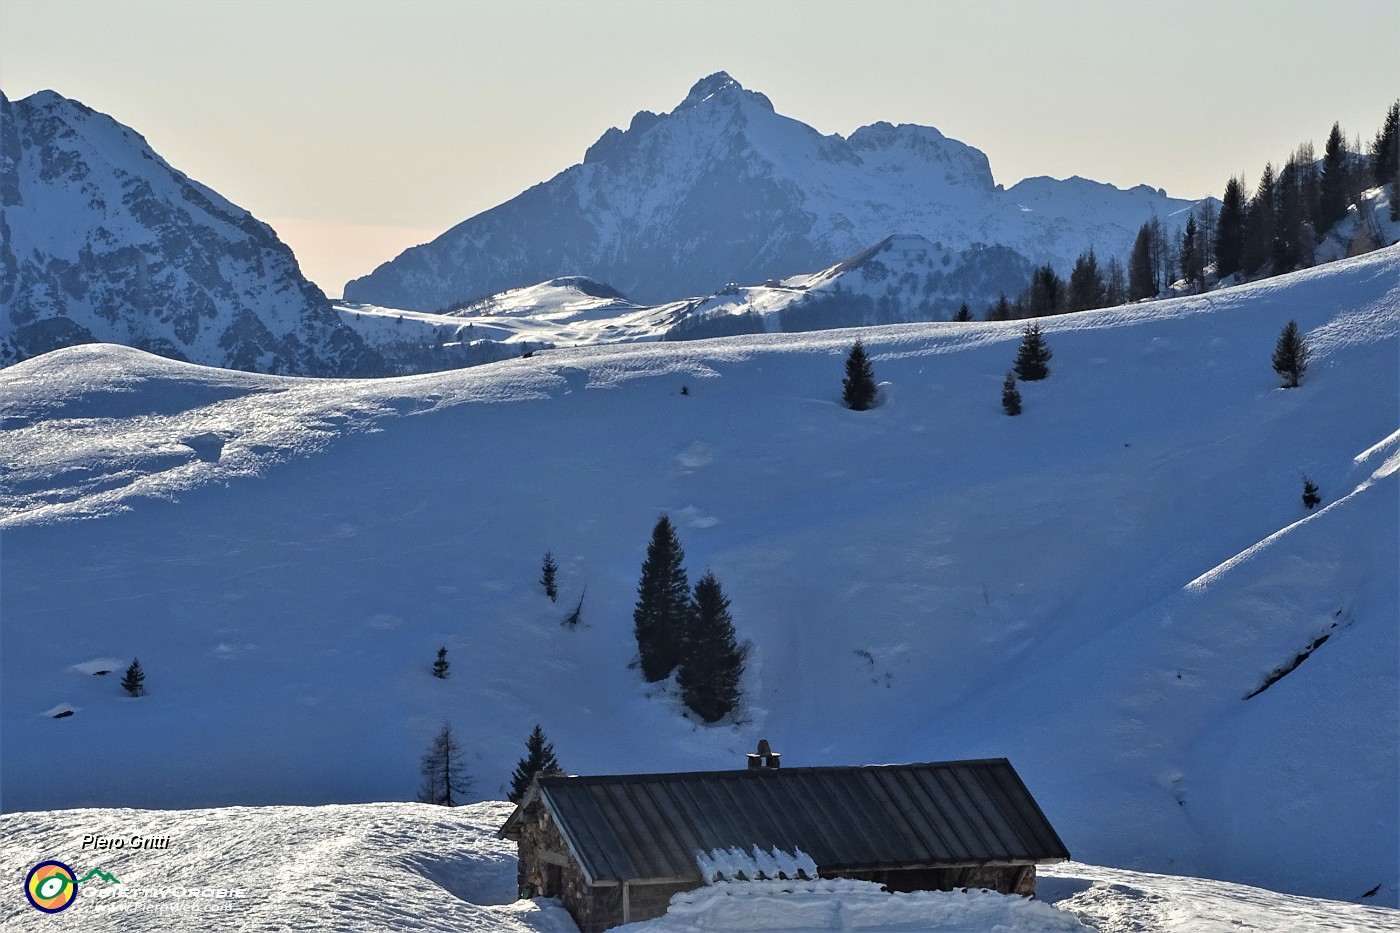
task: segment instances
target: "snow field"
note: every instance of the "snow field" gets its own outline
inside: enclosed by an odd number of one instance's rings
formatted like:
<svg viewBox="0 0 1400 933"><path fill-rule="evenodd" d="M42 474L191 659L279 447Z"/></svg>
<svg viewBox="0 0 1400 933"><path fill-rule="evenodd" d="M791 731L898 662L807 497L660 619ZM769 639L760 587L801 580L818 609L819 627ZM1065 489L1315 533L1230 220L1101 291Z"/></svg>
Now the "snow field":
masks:
<svg viewBox="0 0 1400 933"><path fill-rule="evenodd" d="M125 933L203 931L335 930L351 933L397 930L490 933L576 933L576 926L556 900L516 901L515 845L493 835L511 810L507 803L488 802L452 809L416 804L379 804L179 810L71 810L0 815L0 926L7 931L121 931ZM1394 929L1395 911L1297 897L1231 884L1110 869L1075 862L1042 868L1037 902L979 891L887 894L867 882L845 881L720 883L676 896L666 917L623 927L630 933L748 933L858 930L873 933L1232 933L1380 933ZM60 859L82 877L99 868L118 880L83 883L73 907L52 916L31 909L22 894L23 879L34 863ZM166 850L82 851L85 835L169 837ZM215 896L186 896L192 888Z"/></svg>
<svg viewBox="0 0 1400 933"><path fill-rule="evenodd" d="M762 736L794 764L845 764L1009 756L1076 857L1132 868L1208 875L1298 892L1395 904L1397 812L1397 416L1400 251L1391 250L1210 295L1040 321L1055 355L1049 380L1022 385L1026 414L1006 419L998 400L1021 324L924 325L558 351L471 370L383 381L298 380L201 370L114 347L76 347L0 371L0 528L1 806L8 811L80 806L175 807L410 799L418 787L418 758L445 718L463 734L479 797L498 797L534 723L542 723L566 769L581 773L734 768ZM677 520L692 580L712 567L732 599L736 628L754 644L739 721L707 730L681 717L679 704L632 672L631 603L648 532L661 510ZM869 413L839 406L843 354L857 335L867 343L887 402ZM1280 328L1296 317L1315 354L1302 389L1280 391L1267 361ZM135 701L75 664L140 656L151 695ZM1243 697L1322 634L1330 638L1295 670L1249 701ZM560 561L558 604L535 591L545 549ZM1324 504L1310 513L1298 501L1304 471L1321 486ZM444 683L427 672L442 644L454 668ZM581 628L560 627L587 585Z"/></svg>

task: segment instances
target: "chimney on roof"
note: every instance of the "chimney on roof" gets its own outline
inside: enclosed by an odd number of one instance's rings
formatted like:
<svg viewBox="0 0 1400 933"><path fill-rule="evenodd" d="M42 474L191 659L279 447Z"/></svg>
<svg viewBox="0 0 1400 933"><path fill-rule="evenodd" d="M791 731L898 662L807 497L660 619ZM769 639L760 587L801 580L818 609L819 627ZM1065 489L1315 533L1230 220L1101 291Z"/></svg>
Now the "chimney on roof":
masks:
<svg viewBox="0 0 1400 933"><path fill-rule="evenodd" d="M748 770L776 769L780 767L780 754L772 751L769 742L765 739L761 739L758 743L756 752L746 754Z"/></svg>

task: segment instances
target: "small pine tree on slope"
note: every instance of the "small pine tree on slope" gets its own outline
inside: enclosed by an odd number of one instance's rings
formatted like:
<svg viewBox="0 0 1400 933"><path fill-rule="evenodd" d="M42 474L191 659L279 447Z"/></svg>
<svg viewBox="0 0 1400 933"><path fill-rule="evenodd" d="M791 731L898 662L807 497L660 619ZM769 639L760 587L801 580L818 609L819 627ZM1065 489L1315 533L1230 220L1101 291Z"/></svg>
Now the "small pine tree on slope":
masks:
<svg viewBox="0 0 1400 933"><path fill-rule="evenodd" d="M139 697L145 695L144 681L145 675L138 659L133 659L125 673L121 685L124 691L132 697Z"/></svg>
<svg viewBox="0 0 1400 933"><path fill-rule="evenodd" d="M450 665L446 658L447 650L445 646L440 648L437 654L437 658L433 665L432 670L433 676L440 679L445 679L448 677Z"/></svg>
<svg viewBox="0 0 1400 933"><path fill-rule="evenodd" d="M519 761L511 777L511 789L508 799L516 804L522 799L532 780L538 773L562 770L554 754L552 743L548 742L540 724L536 725L526 741L526 756Z"/></svg>
<svg viewBox="0 0 1400 933"><path fill-rule="evenodd" d="M1048 363L1053 354L1044 339L1037 325L1032 324L1027 327L1024 333L1013 368L1016 375L1021 381L1034 381L1046 378L1049 373Z"/></svg>
<svg viewBox="0 0 1400 933"><path fill-rule="evenodd" d="M552 551L546 551L543 559L541 577L540 582L546 594L553 602L557 600L556 576L558 567L552 556Z"/></svg>
<svg viewBox="0 0 1400 933"><path fill-rule="evenodd" d="M1283 388L1297 388L1306 370L1309 353L1306 341L1299 333L1296 321L1290 320L1278 339L1272 360L1273 367L1283 381Z"/></svg>
<svg viewBox="0 0 1400 933"><path fill-rule="evenodd" d="M1310 510L1317 506L1321 501L1318 488L1307 475L1303 475L1303 487L1302 500L1304 505Z"/></svg>
<svg viewBox="0 0 1400 933"><path fill-rule="evenodd" d="M689 617L689 584L683 564L684 552L669 518L663 514L655 525L642 568L638 588L638 597L634 611L634 628L643 676L649 682L656 682L667 678L679 663Z"/></svg>
<svg viewBox="0 0 1400 933"><path fill-rule="evenodd" d="M417 798L420 802L451 807L462 803L465 795L470 791L473 781L465 774L462 750L452 731L450 723L445 723L433 740L428 751L421 759L421 772L424 779Z"/></svg>
<svg viewBox="0 0 1400 933"><path fill-rule="evenodd" d="M872 366L861 341L857 340L851 349L845 364L846 377L843 381L843 400L850 410L861 411L867 410L874 404L877 394L877 389Z"/></svg>
<svg viewBox="0 0 1400 933"><path fill-rule="evenodd" d="M1002 388L1002 403L1005 413L1009 416L1016 416L1022 414L1022 400L1016 384L1016 377L1014 372L1008 372Z"/></svg>
<svg viewBox="0 0 1400 933"><path fill-rule="evenodd" d="M695 586L689 641L678 674L678 682L685 705L706 723L714 723L725 717L738 705L745 653L737 644L728 600L713 573L708 572Z"/></svg>

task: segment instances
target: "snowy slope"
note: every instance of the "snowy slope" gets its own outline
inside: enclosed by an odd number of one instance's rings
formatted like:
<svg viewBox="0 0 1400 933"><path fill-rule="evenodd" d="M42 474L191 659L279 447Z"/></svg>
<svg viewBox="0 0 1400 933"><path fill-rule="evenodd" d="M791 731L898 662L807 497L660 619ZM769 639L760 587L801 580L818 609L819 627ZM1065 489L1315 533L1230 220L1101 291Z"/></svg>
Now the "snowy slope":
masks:
<svg viewBox="0 0 1400 933"><path fill-rule="evenodd" d="M50 90L13 103L0 94L0 365L73 344L99 341L126 344L178 359L245 370L306 375L363 375L378 371L378 362L353 332L340 323L325 296L302 276L291 252L265 224L165 163L132 129Z"/></svg>
<svg viewBox="0 0 1400 933"><path fill-rule="evenodd" d="M577 933L572 920L554 900L516 901L515 844L494 838L511 807L499 802L454 809L408 804L186 810L78 810L0 815L0 926L13 931L255 931L288 929L354 931L414 930L477 933ZM864 931L871 933L1215 933L1260 931L1380 933L1395 928L1396 912L1282 895L1254 888L1068 863L1042 869L1039 902L978 891L886 894L866 882L723 883L675 897L665 917L624 927L627 933L730 933ZM61 914L45 915L29 907L20 893L29 868L54 857L76 870L80 878L96 867L118 879L80 884L78 900ZM166 851L84 851L79 846L83 835L168 837ZM242 896L189 898L178 891L209 888L242 891Z"/></svg>
<svg viewBox="0 0 1400 933"><path fill-rule="evenodd" d="M720 72L699 81L670 114L637 113L627 130L610 129L588 150L582 163L400 255L344 288L346 301L432 312L474 296L490 294L567 274L585 275L609 283L640 302L659 303L716 292L729 283L761 282L827 266L894 235L918 235L956 252L980 243L1010 248L1032 263L1052 262L1066 274L1076 255L1093 245L1101 259L1125 255L1139 226L1154 214L1175 229L1175 216L1192 205L1143 185L1127 190L1082 179L1028 179L1007 190L995 183L986 155L927 126L874 123L845 137L822 135L810 126L776 113L770 100ZM996 298L994 288L979 297L983 305Z"/></svg>
<svg viewBox="0 0 1400 933"><path fill-rule="evenodd" d="M653 307L636 304L606 285L582 276L559 278L493 295L443 313L419 312L349 303L335 305L342 320L403 373L422 372L497 361L540 349L660 339L702 299Z"/></svg>
<svg viewBox="0 0 1400 933"><path fill-rule="evenodd" d="M1009 756L1076 857L1123 867L1201 874L1296 892L1397 902L1397 511L1400 249L1208 295L1043 320L1055 356L1046 382L1024 385L1025 416L1002 415L998 388L1014 354L1019 324L927 325L562 350L464 371L375 382L294 380L193 368L113 346L63 350L1 372L0 593L0 776L5 810L80 806L193 806L407 799L416 791L418 756L444 718L464 732L481 796L499 796L531 726L541 721L567 769L590 773L727 767L764 735L795 765ZM713 567L753 648L739 724L701 730L629 670L636 577L651 526L663 509L678 522L692 578ZM857 334L870 347L886 403L863 414L839 406L843 355ZM1289 318L1309 337L1315 357L1302 389L1277 390L1268 355ZM87 662L141 657L151 695L131 701ZM561 600L552 605L534 585L546 548L560 561ZM1256 697L1244 697L1325 634L1310 658ZM1325 503L1310 513L1298 501L1304 471L1320 484ZM439 645L448 645L454 676L437 682L427 670ZM559 627L587 585L582 628Z"/></svg>
<svg viewBox="0 0 1400 933"><path fill-rule="evenodd" d="M498 361L536 350L665 339L695 339L751 333L799 332L842 327L951 319L962 301L978 304L987 292L1017 292L1031 276L1030 264L1011 249L979 246L961 251L946 250L918 236L891 237L825 270L747 286L729 285L715 294L652 306L637 304L605 284L580 276L559 278L493 295L440 314L347 303L335 306L344 321L401 373L425 372Z"/></svg>

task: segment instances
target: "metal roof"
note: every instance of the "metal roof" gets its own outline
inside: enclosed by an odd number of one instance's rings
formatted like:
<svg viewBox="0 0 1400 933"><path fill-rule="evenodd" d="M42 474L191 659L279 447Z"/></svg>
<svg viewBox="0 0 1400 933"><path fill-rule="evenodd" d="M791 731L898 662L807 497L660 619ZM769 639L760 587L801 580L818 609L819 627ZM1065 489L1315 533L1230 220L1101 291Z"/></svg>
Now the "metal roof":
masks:
<svg viewBox="0 0 1400 933"><path fill-rule="evenodd" d="M1066 860L1069 853L1007 759L897 765L765 769L712 772L579 777L540 777L500 833L517 839L517 823L536 800L546 807L593 884L700 878L694 854L720 848L804 850L823 871Z"/></svg>

